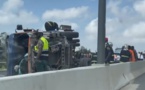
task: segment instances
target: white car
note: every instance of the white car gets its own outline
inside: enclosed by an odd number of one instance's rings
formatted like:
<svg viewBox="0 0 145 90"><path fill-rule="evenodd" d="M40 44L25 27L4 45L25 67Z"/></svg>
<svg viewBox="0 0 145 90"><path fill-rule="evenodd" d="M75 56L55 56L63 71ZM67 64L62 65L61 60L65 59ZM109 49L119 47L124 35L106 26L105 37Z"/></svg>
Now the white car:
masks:
<svg viewBox="0 0 145 90"><path fill-rule="evenodd" d="M114 52L114 61L120 61L120 55L122 48L116 48Z"/></svg>

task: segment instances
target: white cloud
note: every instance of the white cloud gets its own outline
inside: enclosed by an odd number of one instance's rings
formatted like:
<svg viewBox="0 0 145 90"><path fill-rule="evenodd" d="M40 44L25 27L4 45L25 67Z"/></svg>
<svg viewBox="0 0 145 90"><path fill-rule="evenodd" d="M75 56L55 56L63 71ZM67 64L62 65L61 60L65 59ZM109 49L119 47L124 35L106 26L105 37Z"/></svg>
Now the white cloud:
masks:
<svg viewBox="0 0 145 90"><path fill-rule="evenodd" d="M21 8L24 4L23 0L7 0L3 5L2 9L5 11L11 11L9 12L14 11L15 11Z"/></svg>
<svg viewBox="0 0 145 90"><path fill-rule="evenodd" d="M119 9L118 5L122 2L118 1L116 2L114 1L110 1L107 5L107 9L109 9L109 11L112 11L110 12L117 16L119 15Z"/></svg>
<svg viewBox="0 0 145 90"><path fill-rule="evenodd" d="M98 28L97 29L98 25L97 24L98 20L96 19L93 20L86 26L85 31L87 35L87 38L90 40L96 40L97 36Z"/></svg>
<svg viewBox="0 0 145 90"><path fill-rule="evenodd" d="M140 22L138 23L133 25L129 28L125 30L124 35L124 36L138 39L143 39L144 38L145 40L145 34L144 36L145 30L144 25L145 27L145 22Z"/></svg>
<svg viewBox="0 0 145 90"><path fill-rule="evenodd" d="M78 23L73 21L74 20L80 18L82 18L84 16L85 17L86 16L88 11L88 7L86 6L83 6L79 7L75 7L64 9L54 9L45 11L42 15L42 20L47 21L47 20L56 22L60 25L71 25L72 29L76 31L79 29Z"/></svg>
<svg viewBox="0 0 145 90"><path fill-rule="evenodd" d="M145 0L139 0L135 2L134 5L134 9L143 16L145 16L145 11L144 13L145 5Z"/></svg>
<svg viewBox="0 0 145 90"><path fill-rule="evenodd" d="M88 7L84 6L80 7L75 7L62 10L58 9L50 10L45 11L42 16L43 19L46 20L54 19L61 20L72 19L80 17L82 17L82 14L83 16L86 12L87 14Z"/></svg>
<svg viewBox="0 0 145 90"><path fill-rule="evenodd" d="M117 18L107 18L106 23L106 30L107 36L112 33L114 33L118 31L118 28L121 28L121 24L119 19Z"/></svg>
<svg viewBox="0 0 145 90"><path fill-rule="evenodd" d="M71 29L75 29L75 30L79 28L78 24L73 22L67 21L61 21L63 22L58 22L59 25L69 25L73 28Z"/></svg>
<svg viewBox="0 0 145 90"><path fill-rule="evenodd" d="M96 40L97 39L98 31L98 21L99 20L95 19L93 20L86 26L85 31L88 39L91 40ZM113 33L114 34L118 29L119 28L121 27L119 20L116 18L111 19L113 18L107 18L106 23L106 36L109 37L111 33L112 34Z"/></svg>
<svg viewBox="0 0 145 90"><path fill-rule="evenodd" d="M0 10L0 25L16 24L24 24L37 23L39 19L31 12L29 12L27 11L22 8L24 4L25 3L21 0L7 0L7 2L6 0Z"/></svg>
<svg viewBox="0 0 145 90"><path fill-rule="evenodd" d="M133 19L130 17L135 16L134 12L135 13L133 8L130 6L125 5L127 6L121 6L121 5L123 1L121 0L119 0L115 1L117 0L112 1L114 0L110 1L107 5L107 14L111 14L113 17L118 18L118 19L120 22L121 23L128 23L130 20L127 19Z"/></svg>

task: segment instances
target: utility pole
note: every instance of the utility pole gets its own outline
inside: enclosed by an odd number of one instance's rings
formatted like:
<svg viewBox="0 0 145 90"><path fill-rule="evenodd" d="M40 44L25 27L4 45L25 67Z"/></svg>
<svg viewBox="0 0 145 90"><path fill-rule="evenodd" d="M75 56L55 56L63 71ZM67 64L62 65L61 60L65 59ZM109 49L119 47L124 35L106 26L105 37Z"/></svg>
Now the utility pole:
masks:
<svg viewBox="0 0 145 90"><path fill-rule="evenodd" d="M106 0L99 0L99 4L98 7L99 5L98 10L98 43L97 41L98 45L98 49L97 47L98 52L97 59L99 64L103 64L105 60L105 37L106 33L105 35L106 31L105 28L106 24L105 26L106 22Z"/></svg>

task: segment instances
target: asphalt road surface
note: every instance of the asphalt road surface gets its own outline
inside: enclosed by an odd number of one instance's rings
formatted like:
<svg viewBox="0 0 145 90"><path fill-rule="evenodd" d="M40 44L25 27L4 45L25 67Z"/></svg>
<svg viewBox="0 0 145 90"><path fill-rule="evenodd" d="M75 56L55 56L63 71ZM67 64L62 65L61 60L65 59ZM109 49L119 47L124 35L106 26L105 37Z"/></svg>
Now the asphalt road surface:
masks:
<svg viewBox="0 0 145 90"><path fill-rule="evenodd" d="M130 81L132 82L120 90L145 90L145 74L144 74L134 80L132 81Z"/></svg>

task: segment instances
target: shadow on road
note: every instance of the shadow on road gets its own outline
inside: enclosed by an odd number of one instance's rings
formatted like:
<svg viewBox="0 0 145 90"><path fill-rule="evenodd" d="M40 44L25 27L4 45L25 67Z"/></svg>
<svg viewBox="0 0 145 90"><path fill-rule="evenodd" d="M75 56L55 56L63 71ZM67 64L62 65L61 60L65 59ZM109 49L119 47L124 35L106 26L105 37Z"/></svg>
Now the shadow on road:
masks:
<svg viewBox="0 0 145 90"><path fill-rule="evenodd" d="M145 90L145 74L142 75L134 80L130 82L131 83L126 86L120 89L121 90Z"/></svg>
<svg viewBox="0 0 145 90"><path fill-rule="evenodd" d="M136 90L145 90L145 74L144 74L139 77L135 79L134 84L137 84L138 86Z"/></svg>

